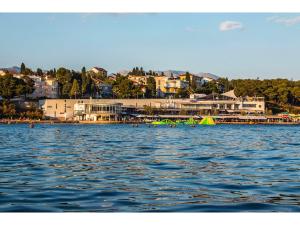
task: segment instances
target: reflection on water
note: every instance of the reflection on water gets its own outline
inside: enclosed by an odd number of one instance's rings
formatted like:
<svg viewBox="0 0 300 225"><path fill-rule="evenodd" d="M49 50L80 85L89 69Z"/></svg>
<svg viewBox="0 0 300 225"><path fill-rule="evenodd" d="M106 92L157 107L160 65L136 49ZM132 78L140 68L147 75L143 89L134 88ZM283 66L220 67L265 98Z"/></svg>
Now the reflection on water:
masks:
<svg viewBox="0 0 300 225"><path fill-rule="evenodd" d="M220 125L212 127L179 127L175 128L139 126L134 128L128 125L36 125L34 129L29 129L27 125L0 125L0 211L102 211L106 212L117 211L121 212L154 211L300 211L300 143L298 126L274 126Z"/></svg>

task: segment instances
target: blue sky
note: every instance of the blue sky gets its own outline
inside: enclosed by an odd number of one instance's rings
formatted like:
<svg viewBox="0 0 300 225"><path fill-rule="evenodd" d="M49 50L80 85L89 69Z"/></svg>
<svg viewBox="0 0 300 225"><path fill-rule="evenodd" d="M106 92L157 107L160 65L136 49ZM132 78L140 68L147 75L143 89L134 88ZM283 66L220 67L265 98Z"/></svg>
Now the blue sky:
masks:
<svg viewBox="0 0 300 225"><path fill-rule="evenodd" d="M159 70L187 70L191 72L209 72L221 76L226 76L230 78L269 78L282 77L291 79L300 80L300 14L231 14L227 13L219 14L200 13L196 14L179 13L126 14L3 14L0 17L0 67L19 65L22 61L29 67L35 69L39 67L46 69L63 66L80 71L83 65L88 68L95 66L106 68L110 73L125 69L130 69L135 66L142 66L146 69Z"/></svg>

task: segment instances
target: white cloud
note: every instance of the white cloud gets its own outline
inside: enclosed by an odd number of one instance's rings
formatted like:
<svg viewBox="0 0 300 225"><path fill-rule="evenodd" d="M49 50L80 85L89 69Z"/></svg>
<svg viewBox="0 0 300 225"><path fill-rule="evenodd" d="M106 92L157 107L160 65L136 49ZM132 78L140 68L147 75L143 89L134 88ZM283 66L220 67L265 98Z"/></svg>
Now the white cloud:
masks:
<svg viewBox="0 0 300 225"><path fill-rule="evenodd" d="M219 26L219 30L223 32L225 31L238 30L243 29L243 24L241 22L233 21L224 21L222 22L221 22Z"/></svg>
<svg viewBox="0 0 300 225"><path fill-rule="evenodd" d="M287 26L292 26L300 23L300 16L290 17L284 17L275 16L267 18L267 21L269 21L280 24Z"/></svg>

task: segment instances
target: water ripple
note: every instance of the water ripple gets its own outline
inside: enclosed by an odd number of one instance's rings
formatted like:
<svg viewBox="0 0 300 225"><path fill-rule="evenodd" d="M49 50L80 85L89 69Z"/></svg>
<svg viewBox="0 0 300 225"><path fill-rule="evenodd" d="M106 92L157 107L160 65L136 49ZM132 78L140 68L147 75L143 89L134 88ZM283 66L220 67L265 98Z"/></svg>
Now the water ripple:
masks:
<svg viewBox="0 0 300 225"><path fill-rule="evenodd" d="M220 125L212 127L152 127L144 126L134 127L127 125L36 125L34 129L29 129L27 125L0 125L0 212L61 212L65 211L114 212L165 212L178 211L197 212L202 211L209 212L264 211L268 212L277 211L287 212L300 210L300 159L299 126L276 126Z"/></svg>

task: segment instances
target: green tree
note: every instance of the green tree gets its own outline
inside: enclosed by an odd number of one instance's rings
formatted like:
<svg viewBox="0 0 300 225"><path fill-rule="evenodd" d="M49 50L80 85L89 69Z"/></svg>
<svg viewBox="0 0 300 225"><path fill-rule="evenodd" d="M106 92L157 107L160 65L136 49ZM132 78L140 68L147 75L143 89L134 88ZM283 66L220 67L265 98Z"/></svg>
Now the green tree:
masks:
<svg viewBox="0 0 300 225"><path fill-rule="evenodd" d="M81 82L82 80L81 89L81 93L82 95L89 94L91 97L90 89L91 91L91 81L90 76L86 73L86 69L87 68L83 67L81 73Z"/></svg>
<svg viewBox="0 0 300 225"><path fill-rule="evenodd" d="M20 69L20 73L23 74L25 74L25 71L26 67L24 63L22 62Z"/></svg>
<svg viewBox="0 0 300 225"><path fill-rule="evenodd" d="M152 77L148 77L147 80L146 95L147 97L152 98L152 97L156 97L156 82L154 78L155 77L150 76Z"/></svg>
<svg viewBox="0 0 300 225"><path fill-rule="evenodd" d="M37 69L36 73L38 76L42 76L43 74L43 73L42 69L38 68Z"/></svg>
<svg viewBox="0 0 300 225"><path fill-rule="evenodd" d="M26 75L30 75L34 74L32 70L30 68L26 68L24 74Z"/></svg>
<svg viewBox="0 0 300 225"><path fill-rule="evenodd" d="M186 75L186 77L185 77L187 82L188 82L189 86L191 85L191 76L189 72L186 72L185 76Z"/></svg>
<svg viewBox="0 0 300 225"><path fill-rule="evenodd" d="M185 98L189 96L188 90L186 89L179 89L177 93L175 95L176 98Z"/></svg>
<svg viewBox="0 0 300 225"><path fill-rule="evenodd" d="M137 92L136 88L131 80L130 81L127 77L118 75L115 82L113 86L113 94L118 98L133 98L137 96Z"/></svg>
<svg viewBox="0 0 300 225"><path fill-rule="evenodd" d="M25 87L24 93L26 98L26 94L31 94L34 90L34 86L35 84L33 80L28 76L24 76L23 79L25 81L25 85L23 84L25 86L24 89Z"/></svg>
<svg viewBox="0 0 300 225"><path fill-rule="evenodd" d="M0 77L0 97L1 95L4 99L8 99L8 100L14 97L29 94L27 93L32 93L33 89L33 84L29 82L27 84L23 79L19 79L14 77L10 74L8 74Z"/></svg>
<svg viewBox="0 0 300 225"><path fill-rule="evenodd" d="M79 95L80 95L81 92L80 89L78 82L75 78L73 81L72 87L70 91L70 95L71 97L75 97L75 98Z"/></svg>
<svg viewBox="0 0 300 225"><path fill-rule="evenodd" d="M62 67L58 69L56 73L56 78L58 82L59 86L59 89L60 97L67 98L69 97L69 94L72 87L72 75L71 71L65 68Z"/></svg>

